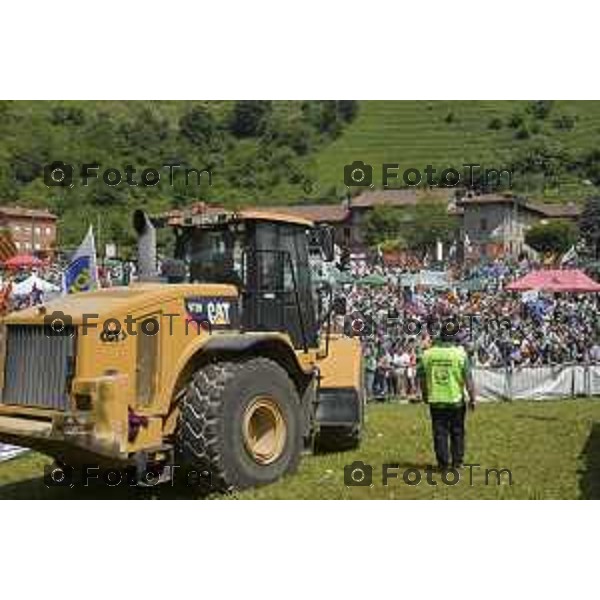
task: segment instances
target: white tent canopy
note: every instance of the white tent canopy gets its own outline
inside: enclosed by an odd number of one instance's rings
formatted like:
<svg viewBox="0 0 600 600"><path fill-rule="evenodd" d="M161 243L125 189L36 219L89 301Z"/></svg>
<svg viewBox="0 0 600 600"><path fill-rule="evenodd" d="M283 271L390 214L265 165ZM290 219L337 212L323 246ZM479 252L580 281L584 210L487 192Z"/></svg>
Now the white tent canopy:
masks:
<svg viewBox="0 0 600 600"><path fill-rule="evenodd" d="M22 453L27 451L27 449L1 443L0 444L0 462L6 461L13 458Z"/></svg>
<svg viewBox="0 0 600 600"><path fill-rule="evenodd" d="M34 274L33 273L30 277L14 285L12 291L14 295L22 296L23 295L29 295L33 289L34 285L45 293L57 293L61 290L56 286L49 282L48 282Z"/></svg>

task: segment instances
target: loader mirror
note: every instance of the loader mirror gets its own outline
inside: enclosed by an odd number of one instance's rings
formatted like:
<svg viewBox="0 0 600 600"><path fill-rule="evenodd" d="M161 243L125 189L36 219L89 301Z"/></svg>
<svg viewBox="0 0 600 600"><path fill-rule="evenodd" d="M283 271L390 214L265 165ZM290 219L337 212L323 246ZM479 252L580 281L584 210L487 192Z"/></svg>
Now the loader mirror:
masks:
<svg viewBox="0 0 600 600"><path fill-rule="evenodd" d="M333 299L332 309L334 314L343 316L346 315L347 309L346 302L346 298L342 296L339 296Z"/></svg>

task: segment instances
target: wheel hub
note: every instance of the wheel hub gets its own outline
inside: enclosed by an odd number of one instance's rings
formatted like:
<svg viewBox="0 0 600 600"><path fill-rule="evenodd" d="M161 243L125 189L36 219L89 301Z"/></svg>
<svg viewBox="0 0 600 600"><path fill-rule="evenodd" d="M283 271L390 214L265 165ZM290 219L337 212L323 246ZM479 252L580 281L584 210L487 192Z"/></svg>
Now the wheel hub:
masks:
<svg viewBox="0 0 600 600"><path fill-rule="evenodd" d="M260 396L253 399L245 410L243 421L243 436L246 449L255 462L264 465L274 462L280 457L284 450L287 434L287 427L280 406L269 396Z"/></svg>

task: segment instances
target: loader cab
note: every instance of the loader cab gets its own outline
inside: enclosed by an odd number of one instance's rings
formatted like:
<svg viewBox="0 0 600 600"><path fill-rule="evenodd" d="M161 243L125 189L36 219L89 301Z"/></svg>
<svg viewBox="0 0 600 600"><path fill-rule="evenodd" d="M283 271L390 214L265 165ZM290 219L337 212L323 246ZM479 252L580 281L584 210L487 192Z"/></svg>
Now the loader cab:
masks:
<svg viewBox="0 0 600 600"><path fill-rule="evenodd" d="M308 221L271 216L240 216L219 222L186 228L178 235L176 255L188 264L190 282L205 283L232 283L240 288L241 304L241 321L243 329L249 331L281 331L289 334L295 347L299 349L317 348L318 344L318 326L315 308L315 298L309 265L309 244L312 224Z"/></svg>

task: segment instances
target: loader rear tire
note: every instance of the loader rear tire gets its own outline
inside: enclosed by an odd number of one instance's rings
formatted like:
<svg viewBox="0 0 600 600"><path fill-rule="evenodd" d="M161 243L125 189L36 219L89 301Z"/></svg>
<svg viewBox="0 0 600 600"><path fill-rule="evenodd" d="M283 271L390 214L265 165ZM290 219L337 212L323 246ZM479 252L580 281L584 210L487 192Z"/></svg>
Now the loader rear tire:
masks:
<svg viewBox="0 0 600 600"><path fill-rule="evenodd" d="M258 358L239 362L219 362L208 364L197 370L178 396L180 411L177 446L180 459L189 470L209 471L212 489L216 491L231 491L271 483L296 469L300 458L303 432L299 397L295 387L285 370L273 361L265 358Z"/></svg>

